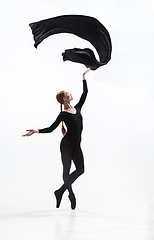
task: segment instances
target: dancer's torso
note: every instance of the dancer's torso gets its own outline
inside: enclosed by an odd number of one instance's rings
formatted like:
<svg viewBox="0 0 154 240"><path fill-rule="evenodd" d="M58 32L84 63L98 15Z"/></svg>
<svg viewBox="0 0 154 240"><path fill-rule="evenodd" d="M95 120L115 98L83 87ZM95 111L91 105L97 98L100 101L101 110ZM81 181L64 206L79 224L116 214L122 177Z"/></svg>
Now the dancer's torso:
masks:
<svg viewBox="0 0 154 240"><path fill-rule="evenodd" d="M65 124L67 128L67 131L65 135L62 140L65 139L67 139L70 143L72 146L76 147L80 145L81 139L81 135L83 127L83 122L81 113L79 108L76 108L76 112L75 114L71 113L65 111L61 112L61 117Z"/></svg>

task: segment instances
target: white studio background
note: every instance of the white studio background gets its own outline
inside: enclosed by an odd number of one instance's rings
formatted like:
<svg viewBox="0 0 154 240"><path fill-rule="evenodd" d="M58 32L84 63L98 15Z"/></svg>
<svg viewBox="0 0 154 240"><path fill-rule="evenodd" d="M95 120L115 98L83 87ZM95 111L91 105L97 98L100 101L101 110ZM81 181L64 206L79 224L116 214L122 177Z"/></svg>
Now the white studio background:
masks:
<svg viewBox="0 0 154 240"><path fill-rule="evenodd" d="M71 1L35 0L17 1L3 1L0 12L1 20L1 41L0 48L1 56L0 87L1 123L0 180L0 209L1 213L55 209L55 201L53 193L62 183L62 168L60 156L59 145L62 135L60 126L51 134L36 134L28 138L21 138L26 129L32 128L36 129L47 127L54 121L60 110L55 97L57 92L64 89L72 93L74 97L73 104L77 102L82 91L82 73L87 69L82 65L75 63L62 61L61 53L66 49L77 47L89 47L94 50L90 43L70 34L58 34L48 38L39 45L37 50L33 47L34 42L29 23L64 14L81 14L95 17L107 28L111 36L113 49L111 62L95 71L91 71L87 76L89 92L87 99L82 111L84 119L84 126L82 146L85 158L85 174L76 181L74 185L78 201L77 209L93 210L109 214L118 212L120 208L129 215L132 205L140 215L144 214L154 218L154 176L153 172L154 164L154 153L153 149L154 139L154 45L154 10L152 1L126 0L111 0L107 1L97 0L93 2L85 1ZM65 198L60 208L70 208L69 204Z"/></svg>

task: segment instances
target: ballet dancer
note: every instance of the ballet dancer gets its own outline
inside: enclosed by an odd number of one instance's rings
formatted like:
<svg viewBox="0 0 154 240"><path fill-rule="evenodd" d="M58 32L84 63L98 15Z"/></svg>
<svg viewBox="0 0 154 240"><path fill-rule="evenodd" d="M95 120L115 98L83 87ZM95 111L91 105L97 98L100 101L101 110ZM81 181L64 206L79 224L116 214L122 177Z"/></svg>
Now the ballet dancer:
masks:
<svg viewBox="0 0 154 240"><path fill-rule="evenodd" d="M81 175L84 173L84 159L81 147L80 145L81 141L81 135L83 127L82 115L81 114L81 109L85 101L88 91L87 87L87 83L85 79L85 75L90 71L89 67L86 72L83 73L83 92L78 103L73 107L72 107L70 103L73 99L72 95L65 91L59 92L56 96L58 102L60 103L61 111L57 118L50 127L42 129L34 130L35 129L25 130L28 132L22 137L29 136L35 133L51 133L62 121L62 129L63 137L60 144L61 157L63 166L63 177L64 183L59 189L54 192L56 199L56 207L59 208L62 198L64 192L67 189L69 193L68 197L69 197L71 204L71 208L74 209L76 208L76 199L72 187L73 182ZM75 166L75 170L70 174L71 162L73 161ZM67 128L67 132L64 126L63 121ZM62 105L64 105L64 110L62 110Z"/></svg>

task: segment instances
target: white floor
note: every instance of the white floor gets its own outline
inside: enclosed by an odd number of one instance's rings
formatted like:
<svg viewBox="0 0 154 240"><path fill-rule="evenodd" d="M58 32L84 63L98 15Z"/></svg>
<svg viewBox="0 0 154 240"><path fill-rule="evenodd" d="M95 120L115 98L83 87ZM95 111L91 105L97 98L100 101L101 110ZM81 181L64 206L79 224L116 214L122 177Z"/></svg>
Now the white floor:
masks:
<svg viewBox="0 0 154 240"><path fill-rule="evenodd" d="M3 240L69 240L108 240L114 239L113 240L154 240L154 209L151 205L149 209L142 206L122 206L118 205L110 206L109 205L104 207L104 211L97 206L96 209L83 209L77 208L73 211L69 209L64 209L63 206L59 209L37 210L12 212L13 211L0 213L0 239Z"/></svg>
<svg viewBox="0 0 154 240"><path fill-rule="evenodd" d="M19 176L13 175L3 178L3 184L1 184L0 199L0 240L154 240L154 210L152 185L146 185L147 195L143 194L143 188L141 192L137 185L134 190L131 182L127 185L124 180L119 182L119 189L116 185L115 180L110 183L109 178L107 183L102 175L100 181L96 173L94 176L95 181L91 181L92 174L87 170L84 175L79 178L74 184L73 187L77 200L77 206L75 210L71 210L67 191L64 195L59 210L55 206L56 204L53 192L57 187L61 185L62 180L60 174L57 176L58 171L52 172L51 176L38 174L38 176L33 174ZM95 186L97 182L98 186Z"/></svg>

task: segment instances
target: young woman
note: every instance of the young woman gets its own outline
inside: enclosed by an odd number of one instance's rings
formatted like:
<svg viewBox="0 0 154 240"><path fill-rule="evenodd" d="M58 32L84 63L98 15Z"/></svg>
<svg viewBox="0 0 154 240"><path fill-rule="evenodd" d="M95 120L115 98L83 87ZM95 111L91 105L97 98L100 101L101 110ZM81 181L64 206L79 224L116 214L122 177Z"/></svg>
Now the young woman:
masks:
<svg viewBox="0 0 154 240"><path fill-rule="evenodd" d="M80 146L81 140L81 135L83 127L82 121L81 110L86 98L88 90L87 88L87 84L85 79L85 75L90 71L89 67L88 70L83 73L83 92L78 103L73 107L72 107L70 103L73 99L72 95L65 91L62 91L57 94L56 97L61 106L61 112L55 121L50 127L42 129L36 130L31 129L25 131L29 131L24 136L30 136L35 133L51 133L62 121L62 132L64 136L61 141L60 148L63 167L63 177L64 183L59 189L54 192L56 199L56 207L59 208L63 194L67 188L69 192L69 197L71 204L71 208L75 210L76 204L76 200L75 195L72 189L72 184L80 175L84 173L84 160L82 151ZM73 160L76 169L70 175L71 161ZM63 125L63 121L67 128L67 132ZM64 109L62 112L62 105L64 105Z"/></svg>

